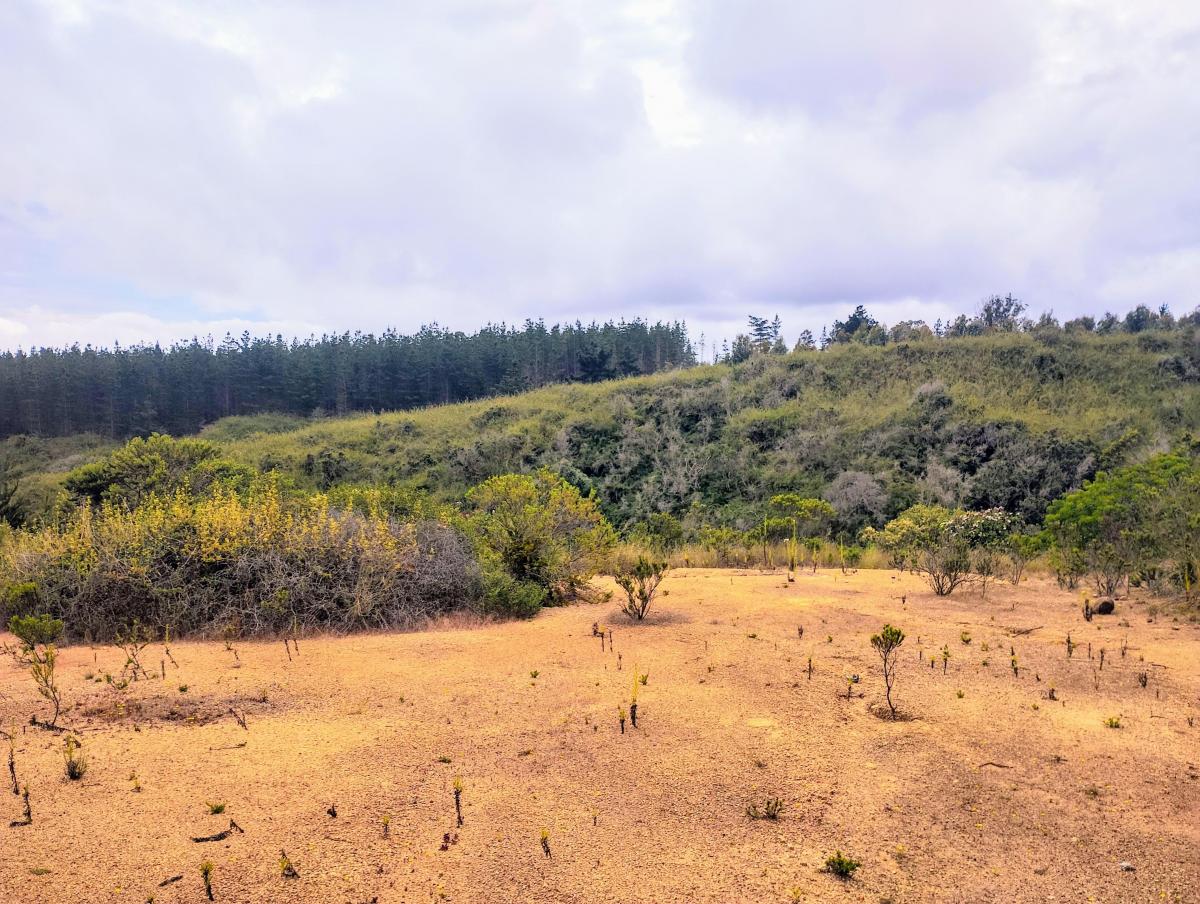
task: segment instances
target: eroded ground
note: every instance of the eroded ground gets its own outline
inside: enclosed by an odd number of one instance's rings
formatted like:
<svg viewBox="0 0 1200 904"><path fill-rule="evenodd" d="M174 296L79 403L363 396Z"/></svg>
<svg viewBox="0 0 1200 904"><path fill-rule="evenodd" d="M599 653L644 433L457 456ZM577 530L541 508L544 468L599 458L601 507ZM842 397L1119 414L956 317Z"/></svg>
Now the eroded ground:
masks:
<svg viewBox="0 0 1200 904"><path fill-rule="evenodd" d="M64 778L61 735L18 726L15 765L32 798L33 824L9 828L21 814L19 797L0 795L0 901L13 902L197 902L205 899L198 865L210 859L217 902L639 902L936 901L1200 901L1200 629L1124 600L1115 615L1084 623L1076 597L1042 581L937 599L915 578L883 572L803 574L789 587L783 575L694 570L671 573L649 622L631 626L611 603L546 611L533 621L400 635L302 639L291 662L281 643L194 643L174 643L165 681L139 681L120 691L102 680L119 674L125 657L113 647L63 650L59 678L90 767L80 782ZM907 631L895 697L908 719L892 722L875 715L884 688L869 636L887 620ZM26 674L6 657L0 664L0 718L6 726L46 712ZM639 727L620 734L617 708L628 701L635 670L649 677L639 691ZM850 883L820 871L826 857L839 848L863 863ZM748 819L745 808L770 796L786 802L779 821ZM590 634L595 621L614 627L615 653ZM464 826L454 826L454 777L462 779ZM227 829L232 818L243 831L218 842L191 841ZM281 877L279 851L285 849L300 878ZM155 644L143 656L155 673L166 658ZM545 828L553 857L545 858L539 840ZM211 816L206 803L226 803L225 813ZM848 675L862 676L847 700ZM1067 657L1067 631L1079 646Z"/></svg>

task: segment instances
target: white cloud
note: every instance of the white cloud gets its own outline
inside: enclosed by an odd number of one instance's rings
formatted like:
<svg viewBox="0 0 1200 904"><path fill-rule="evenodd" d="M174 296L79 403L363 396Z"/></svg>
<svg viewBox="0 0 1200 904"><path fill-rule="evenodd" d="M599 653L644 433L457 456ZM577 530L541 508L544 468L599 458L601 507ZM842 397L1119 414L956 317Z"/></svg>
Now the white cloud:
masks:
<svg viewBox="0 0 1200 904"><path fill-rule="evenodd" d="M286 333L442 323L469 330L489 320L654 316L684 318L711 336L732 333L748 313L781 314L792 336L862 302L885 319L972 310L986 293L1012 291L1059 316L1138 303L1192 308L1200 238L1200 9L1193 4L1004 0L983 7L947 0L909 3L660 0L622 3L442 0L387 6L126 0L109 4L15 0L0 12L0 345L173 338L228 329Z"/></svg>

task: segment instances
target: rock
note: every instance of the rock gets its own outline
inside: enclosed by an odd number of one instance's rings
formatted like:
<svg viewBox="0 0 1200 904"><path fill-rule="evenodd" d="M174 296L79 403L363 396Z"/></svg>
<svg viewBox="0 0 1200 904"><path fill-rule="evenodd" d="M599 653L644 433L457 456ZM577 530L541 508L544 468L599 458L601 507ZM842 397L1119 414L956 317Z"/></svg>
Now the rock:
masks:
<svg viewBox="0 0 1200 904"><path fill-rule="evenodd" d="M1103 615L1108 615L1113 613L1115 609L1115 602L1111 599L1102 599L1097 602L1093 610L1094 614Z"/></svg>
<svg viewBox="0 0 1200 904"><path fill-rule="evenodd" d="M1124 871L1131 872L1136 870L1132 863L1126 861L1122 861L1119 864L1120 871Z"/></svg>

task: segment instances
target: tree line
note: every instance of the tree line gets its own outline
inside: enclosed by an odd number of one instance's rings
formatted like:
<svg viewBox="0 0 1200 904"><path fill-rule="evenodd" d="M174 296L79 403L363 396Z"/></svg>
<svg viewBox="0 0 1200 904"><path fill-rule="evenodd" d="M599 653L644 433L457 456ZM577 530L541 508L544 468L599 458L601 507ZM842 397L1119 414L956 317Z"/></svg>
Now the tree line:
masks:
<svg viewBox="0 0 1200 904"><path fill-rule="evenodd" d="M473 335L427 325L411 336L390 330L380 334L346 333L299 340L227 336L222 342L196 339L164 348L157 344L107 348L73 346L0 353L0 437L16 435L63 436L87 432L117 440L159 432L177 435L192 433L225 416L277 412L299 416L405 409L518 392L558 382L591 382L695 364L695 355L684 323L630 321L546 326L542 321L527 321L521 328L490 324Z"/></svg>
<svg viewBox="0 0 1200 904"><path fill-rule="evenodd" d="M1052 312L1044 312L1036 319L1026 316L1028 306L1010 293L1004 296L994 295L985 300L974 315L961 314L946 321L937 318L932 325L923 320L905 320L889 326L873 316L860 304L843 320L835 320L831 327L823 328L819 337L806 329L801 331L792 351L817 350L850 343L874 346L939 339L952 339L1010 333L1028 333L1045 337L1056 335L1092 335L1137 334L1200 327L1200 308L1176 318L1165 304L1156 310L1140 304L1122 316L1107 311L1100 319L1086 314L1061 323ZM739 363L761 353L785 354L790 349L783 337L781 319L776 315L773 320L751 315L748 319L748 330L715 351L714 360L718 362Z"/></svg>

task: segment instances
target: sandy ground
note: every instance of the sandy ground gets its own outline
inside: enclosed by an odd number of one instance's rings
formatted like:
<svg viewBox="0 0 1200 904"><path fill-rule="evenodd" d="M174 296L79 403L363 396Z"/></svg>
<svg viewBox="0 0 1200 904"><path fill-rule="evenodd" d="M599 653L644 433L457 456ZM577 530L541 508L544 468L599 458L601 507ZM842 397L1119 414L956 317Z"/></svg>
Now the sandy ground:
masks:
<svg viewBox="0 0 1200 904"><path fill-rule="evenodd" d="M611 603L546 611L533 621L397 635L302 639L292 662L281 643L195 643L175 643L165 678L116 689L94 677L120 673L123 655L113 647L65 649L59 663L69 725L81 738L90 767L80 782L65 779L61 736L22 724L16 731L16 768L31 794L33 824L14 828L21 802L4 789L0 798L0 902L199 902L205 899L198 865L211 859L215 899L227 902L377 902L1200 901L1200 628L1162 616L1150 624L1147 604L1122 600L1115 615L1084 622L1075 596L1042 581L937 599L915 578L883 572L803 574L789 587L784 575L694 570L671 573L649 621L631 625ZM867 639L887 620L907 631L894 697L908 718L892 722L875 715L884 694L877 657ZM6 726L45 711L25 673L6 657L0 664L0 720ZM649 678L639 689L639 727L620 734L617 708L629 700L635 669ZM863 863L849 883L821 871L826 856L839 849ZM786 803L779 821L749 819L746 806L776 796ZM590 634L594 621L613 626L616 653ZM245 831L218 842L191 841L227 828L231 818ZM464 826L455 827L453 781L461 776ZM279 851L286 850L300 878L281 877ZM951 651L947 674L928 663L945 645ZM156 644L143 657L157 673L164 656ZM225 814L210 815L206 803L226 803ZM231 706L248 719L244 731L229 713ZM1080 645L1068 659L1066 632ZM540 849L545 828L552 858Z"/></svg>

